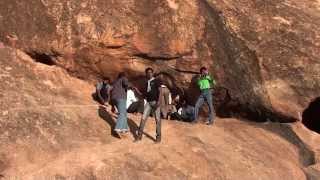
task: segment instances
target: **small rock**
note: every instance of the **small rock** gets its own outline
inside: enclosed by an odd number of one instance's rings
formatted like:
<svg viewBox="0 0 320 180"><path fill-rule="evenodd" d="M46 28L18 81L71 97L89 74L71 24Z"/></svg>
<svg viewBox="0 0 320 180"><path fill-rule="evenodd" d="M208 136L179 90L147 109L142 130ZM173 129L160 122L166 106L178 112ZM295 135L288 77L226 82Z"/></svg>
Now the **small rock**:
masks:
<svg viewBox="0 0 320 180"><path fill-rule="evenodd" d="M5 70L9 71L12 70L12 67L7 66L6 68L5 66Z"/></svg>
<svg viewBox="0 0 320 180"><path fill-rule="evenodd" d="M3 111L2 114L4 116L8 115L10 113L7 111Z"/></svg>

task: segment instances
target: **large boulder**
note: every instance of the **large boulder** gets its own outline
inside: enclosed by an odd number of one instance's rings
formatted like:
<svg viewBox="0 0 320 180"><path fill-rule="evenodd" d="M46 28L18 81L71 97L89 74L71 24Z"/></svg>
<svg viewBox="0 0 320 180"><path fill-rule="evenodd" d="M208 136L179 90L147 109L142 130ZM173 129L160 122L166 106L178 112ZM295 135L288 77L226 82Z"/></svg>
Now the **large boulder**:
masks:
<svg viewBox="0 0 320 180"><path fill-rule="evenodd" d="M214 126L208 126L201 124L191 126L185 123L177 121L162 121L162 140L161 144L154 145L154 123L147 123L142 141L138 143L133 142L140 121L141 115L128 114L128 120L131 132L126 138L120 139L113 136L112 131L115 125L115 114L110 112L110 107L99 107L91 97L94 87L85 81L72 77L62 68L37 63L22 51L5 47L0 48L0 143L0 179L22 179L26 180L43 179L136 179L240 179L281 179L296 180L319 179L319 135L306 129L301 123L284 124L274 123L258 123L233 119L223 119L217 118Z"/></svg>
<svg viewBox="0 0 320 180"><path fill-rule="evenodd" d="M179 0L124 0L120 1L102 0L53 0L31 1L1 0L0 5L0 40L23 50L36 60L48 64L57 65L64 68L70 73L82 79L93 80L98 76L109 76L114 77L120 71L128 71L132 78L142 74L145 67L151 66L159 70L168 72L174 76L179 84L186 88L201 66L206 65L218 81L217 95L217 109L237 112L241 111L252 116L256 120L264 120L268 119L284 122L299 120L303 111L313 99L320 95L320 75L319 70L320 64L317 55L320 51L320 18L319 1L270 0L266 1L256 0L235 1L231 0L201 0L197 1ZM195 99L196 93L195 88L190 88L191 90L187 95L192 103Z"/></svg>

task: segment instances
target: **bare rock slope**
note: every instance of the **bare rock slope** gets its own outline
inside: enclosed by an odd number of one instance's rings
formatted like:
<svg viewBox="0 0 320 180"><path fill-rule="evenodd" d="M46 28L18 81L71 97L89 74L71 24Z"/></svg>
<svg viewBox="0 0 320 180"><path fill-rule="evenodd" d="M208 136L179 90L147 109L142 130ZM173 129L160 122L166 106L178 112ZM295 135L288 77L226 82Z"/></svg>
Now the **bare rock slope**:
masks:
<svg viewBox="0 0 320 180"><path fill-rule="evenodd" d="M143 141L139 143L133 143L134 136L130 134L124 139L118 139L112 135L111 129L114 125L115 116L107 109L100 107L92 100L91 95L94 87L86 82L70 76L64 69L35 62L27 55L21 51L6 47L0 49L0 106L0 168L0 174L3 179L17 178L22 179L165 179L276 179L300 180L320 178L319 159L319 135L308 130L300 123L289 124L269 123L256 123L227 118L223 119L218 118L214 126L210 127L202 124L194 125L172 121L163 121L163 142L157 145L153 143L152 137L154 133L154 121L150 118ZM135 131L139 122L139 116L129 115L130 131Z"/></svg>
<svg viewBox="0 0 320 180"><path fill-rule="evenodd" d="M98 76L110 76L115 77L116 73L122 70L129 72L132 78L139 75L147 66L152 66L160 70L170 72L182 86L186 87L194 74L203 65L208 65L220 85L217 91L224 91L217 95L221 101L217 103L217 107L231 111L246 111L263 120L270 119L275 121L290 122L300 119L303 111L313 99L319 96L320 84L319 66L320 36L320 4L318 0L270 0L266 1L258 0L245 0L241 1L225 0L124 0L120 1L106 0L70 0L66 1L58 0L33 0L29 1L3 0L0 3L0 40L23 50L39 61L49 64L59 65L75 76L91 80ZM192 103L195 99L192 92L189 96Z"/></svg>

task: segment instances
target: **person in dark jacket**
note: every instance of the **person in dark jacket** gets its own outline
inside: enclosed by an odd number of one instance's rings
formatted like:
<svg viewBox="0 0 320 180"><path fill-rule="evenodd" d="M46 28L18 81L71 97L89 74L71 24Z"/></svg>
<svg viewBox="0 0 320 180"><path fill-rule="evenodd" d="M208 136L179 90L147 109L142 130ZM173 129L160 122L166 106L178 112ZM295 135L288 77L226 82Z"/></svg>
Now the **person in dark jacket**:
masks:
<svg viewBox="0 0 320 180"><path fill-rule="evenodd" d="M110 78L107 77L105 78L101 82L97 83L96 88L96 95L99 102L104 105L108 105L106 104L110 101L110 97L112 88Z"/></svg>
<svg viewBox="0 0 320 180"><path fill-rule="evenodd" d="M145 72L148 80L145 84L145 98L147 102L146 103L144 107L144 110L140 124L136 141L138 141L142 139L143 129L144 131L145 124L151 112L154 112L154 116L156 121L156 143L160 143L161 141L161 116L160 112L159 95L161 86L161 82L160 80L155 78L154 75L154 70L151 68L147 68Z"/></svg>
<svg viewBox="0 0 320 180"><path fill-rule="evenodd" d="M126 133L130 130L129 129L127 121L127 111L126 106L127 102L127 90L129 86L129 83L125 73L124 72L120 72L122 73L119 73L118 77L113 83L113 88L111 94L112 101L114 102L119 114L118 115L116 125L114 130L118 133Z"/></svg>

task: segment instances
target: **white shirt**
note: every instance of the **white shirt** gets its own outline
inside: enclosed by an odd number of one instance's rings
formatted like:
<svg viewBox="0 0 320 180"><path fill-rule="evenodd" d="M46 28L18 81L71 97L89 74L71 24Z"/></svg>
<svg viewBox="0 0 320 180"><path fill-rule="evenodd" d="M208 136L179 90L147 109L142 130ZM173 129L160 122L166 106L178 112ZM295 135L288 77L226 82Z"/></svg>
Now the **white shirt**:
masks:
<svg viewBox="0 0 320 180"><path fill-rule="evenodd" d="M151 82L152 81L156 78L152 77L153 78L149 79L147 83L148 83L147 90L147 92L151 91L151 84L150 86Z"/></svg>
<svg viewBox="0 0 320 180"><path fill-rule="evenodd" d="M171 92L169 92L168 102L171 106L172 102L172 99ZM162 87L166 87L167 89L167 86L163 85L160 86Z"/></svg>
<svg viewBox="0 0 320 180"><path fill-rule="evenodd" d="M129 89L128 91L127 89L127 101L126 108L128 109L130 105L134 102L137 102L138 100L135 95L133 90Z"/></svg>

